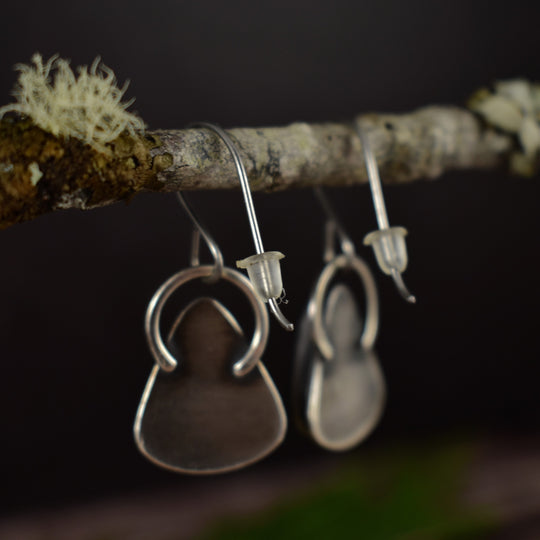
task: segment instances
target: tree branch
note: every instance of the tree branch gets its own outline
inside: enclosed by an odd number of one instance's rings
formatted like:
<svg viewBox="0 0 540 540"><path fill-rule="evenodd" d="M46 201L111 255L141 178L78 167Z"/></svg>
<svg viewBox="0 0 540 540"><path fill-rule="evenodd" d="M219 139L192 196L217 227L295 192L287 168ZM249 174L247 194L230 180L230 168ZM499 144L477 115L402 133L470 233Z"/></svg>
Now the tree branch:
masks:
<svg viewBox="0 0 540 540"><path fill-rule="evenodd" d="M108 145L106 153L98 152L79 140L59 138L36 127L30 120L7 117L0 122L0 229L54 210L69 208L89 209L132 198L139 191L166 191L235 188L239 185L229 152L217 136L206 129L158 130L134 137L125 133ZM407 182L423 178L436 178L446 171L462 169L493 169L505 166L516 143L514 139L489 128L471 112L455 107L431 106L406 114L369 114L358 117L367 133L385 182ZM314 124L296 123L285 127L239 128L228 131L236 142L253 190L271 191L319 185L343 186L366 182L367 178L359 139L351 124Z"/></svg>

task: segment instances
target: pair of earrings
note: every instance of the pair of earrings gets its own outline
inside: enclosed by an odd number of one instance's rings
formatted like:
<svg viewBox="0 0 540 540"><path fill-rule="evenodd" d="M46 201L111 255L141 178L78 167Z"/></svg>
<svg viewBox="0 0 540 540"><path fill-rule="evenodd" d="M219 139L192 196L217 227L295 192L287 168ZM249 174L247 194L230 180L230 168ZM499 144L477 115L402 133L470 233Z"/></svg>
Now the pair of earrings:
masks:
<svg viewBox="0 0 540 540"><path fill-rule="evenodd" d="M283 289L279 261L284 256L279 252L264 252L246 173L237 151L228 135L215 125L197 124L216 133L231 152L241 184L257 254L236 263L238 267L247 269L249 278L225 265L219 247L202 226L181 194L178 198L194 225L191 267L172 276L157 290L149 304L145 320L146 337L155 361L138 409L134 425L135 440L140 451L155 464L182 473L215 473L235 470L263 458L281 443L286 433L287 418L281 398L262 361L269 333L269 321L265 303L281 325L289 332L294 327L282 314L278 304ZM295 388L302 419L316 442L329 449L340 450L351 448L369 434L381 415L385 397L384 379L373 348L378 326L378 301L374 280L368 267L355 253L353 244L337 220L321 190L315 190L328 215L325 257L327 263L318 281L302 323L296 358ZM213 296L197 298L184 308L173 323L165 344L160 331L161 313L166 302L179 288L191 281L201 279L210 285L225 281L240 289L247 299L256 317L253 336L248 346L240 325L229 310ZM366 320L360 334L361 320L352 291L344 283L333 284L335 275L342 270L353 270L363 282L367 299ZM396 250L394 236L382 229L372 245L379 247L379 257L390 263L390 273L403 293L406 289L401 279L402 261L390 260ZM214 265L200 265L199 246L201 235L214 259ZM333 245L336 234L343 253L335 255Z"/></svg>

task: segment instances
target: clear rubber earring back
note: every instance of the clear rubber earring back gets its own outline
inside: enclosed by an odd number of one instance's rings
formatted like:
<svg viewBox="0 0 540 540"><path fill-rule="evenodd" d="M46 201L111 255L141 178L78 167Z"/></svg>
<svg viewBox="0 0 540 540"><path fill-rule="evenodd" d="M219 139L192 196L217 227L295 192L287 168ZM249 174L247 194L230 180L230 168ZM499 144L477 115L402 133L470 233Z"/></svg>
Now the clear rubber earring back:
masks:
<svg viewBox="0 0 540 540"><path fill-rule="evenodd" d="M279 262L284 256L281 252L274 251L256 254L236 262L237 268L246 269L250 280L256 292L265 303L274 298L278 298L282 294L283 286L280 264Z"/></svg>
<svg viewBox="0 0 540 540"><path fill-rule="evenodd" d="M403 298L410 303L415 303L417 298L408 291L401 275L407 267L408 259L405 237L407 233L406 229L400 226L390 227L383 195L380 177L376 160L366 135L357 122L356 129L361 141L371 190L379 229L368 233L364 239L364 244L372 247L378 264L382 271L393 278L396 287Z"/></svg>
<svg viewBox="0 0 540 540"><path fill-rule="evenodd" d="M191 126L210 129L220 137L227 147L232 156L240 182L256 251L253 255L237 262L237 267L247 270L249 278L255 290L264 302L268 303L269 309L282 327L288 331L294 330L294 325L288 321L279 308L278 301L283 291L283 287L279 260L285 257L282 253L275 251L265 252L263 246L253 203L246 171L235 146L226 132L214 124L203 122L199 122Z"/></svg>

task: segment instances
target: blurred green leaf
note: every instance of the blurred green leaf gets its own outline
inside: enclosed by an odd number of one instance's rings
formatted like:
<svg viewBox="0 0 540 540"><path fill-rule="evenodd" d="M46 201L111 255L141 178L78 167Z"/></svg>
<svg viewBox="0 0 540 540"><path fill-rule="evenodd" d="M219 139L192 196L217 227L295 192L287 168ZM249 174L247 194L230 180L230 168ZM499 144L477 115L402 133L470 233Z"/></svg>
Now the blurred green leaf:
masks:
<svg viewBox="0 0 540 540"><path fill-rule="evenodd" d="M410 448L405 451L401 448L370 456L349 458L340 469L307 491L292 494L271 509L249 517L224 519L200 538L206 540L273 540L333 538L339 539L394 540L452 540L481 539L498 525L496 519L484 510L465 508L460 499L468 468L474 455L474 447L454 444L427 449Z"/></svg>

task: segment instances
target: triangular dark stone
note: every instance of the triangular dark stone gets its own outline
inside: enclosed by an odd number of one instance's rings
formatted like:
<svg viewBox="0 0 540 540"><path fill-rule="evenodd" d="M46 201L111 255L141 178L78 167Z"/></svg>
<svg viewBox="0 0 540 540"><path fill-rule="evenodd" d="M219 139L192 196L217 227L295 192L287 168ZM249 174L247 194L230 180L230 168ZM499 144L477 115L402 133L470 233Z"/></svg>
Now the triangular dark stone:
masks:
<svg viewBox="0 0 540 540"><path fill-rule="evenodd" d="M346 285L339 283L330 290L324 308L324 320L326 329L334 350L334 357L330 360L326 360L321 356L313 342L313 325L308 313L303 320L296 360L298 364L296 386L300 404L303 409L301 418L310 434L321 446L333 450L345 450L354 446L369 435L379 420L383 409L386 394L384 379L375 351L360 347L362 321L353 294Z"/></svg>
<svg viewBox="0 0 540 540"><path fill-rule="evenodd" d="M178 356L178 366L172 373L166 373L155 366L148 381L135 421L135 437L142 452L157 464L180 472L197 473L223 472L241 467L262 458L273 450L284 438L286 427L286 416L281 400L272 380L261 362L245 376L239 378L233 375L232 366L247 346L240 327L231 314L215 299L201 298L191 304L182 312L173 326L168 341L168 348Z"/></svg>

